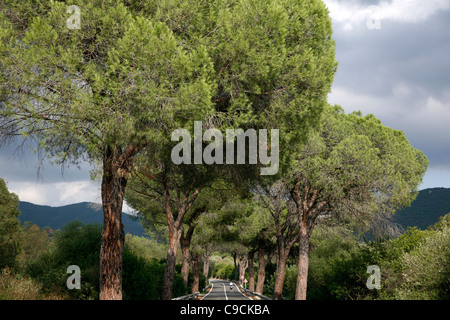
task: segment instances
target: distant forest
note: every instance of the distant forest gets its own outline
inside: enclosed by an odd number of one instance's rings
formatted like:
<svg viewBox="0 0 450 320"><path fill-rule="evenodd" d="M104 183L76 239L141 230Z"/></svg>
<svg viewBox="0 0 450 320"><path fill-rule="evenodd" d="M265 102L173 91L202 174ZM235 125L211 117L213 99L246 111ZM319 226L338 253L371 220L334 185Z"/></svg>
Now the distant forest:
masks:
<svg viewBox="0 0 450 320"><path fill-rule="evenodd" d="M77 220L85 224L92 223L103 223L103 218L101 205L85 202L59 207L53 207L36 205L28 202L21 201L19 208L21 212L19 219L22 224L28 221L42 228L49 227L54 230L60 229L70 221ZM409 227L416 227L421 230L425 230L439 221L440 217L444 216L450 212L450 188L428 188L420 191L415 201L408 207L396 212L392 218L392 222L399 225L403 232ZM135 236L145 236L145 231L139 219L124 213L123 218L125 232Z"/></svg>
<svg viewBox="0 0 450 320"><path fill-rule="evenodd" d="M410 206L399 211L393 216L393 222L400 224L403 228L412 227L416 227L423 230L434 224L443 216L450 212L450 188L431 188L429 189L425 189L420 191L415 201Z"/></svg>

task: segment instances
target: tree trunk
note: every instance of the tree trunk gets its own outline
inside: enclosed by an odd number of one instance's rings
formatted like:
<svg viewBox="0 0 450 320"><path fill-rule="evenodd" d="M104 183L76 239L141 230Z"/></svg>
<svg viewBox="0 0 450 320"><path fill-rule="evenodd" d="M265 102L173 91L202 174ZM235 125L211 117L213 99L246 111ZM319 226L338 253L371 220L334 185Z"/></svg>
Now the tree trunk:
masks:
<svg viewBox="0 0 450 320"><path fill-rule="evenodd" d="M203 257L204 258L203 267L203 273L205 277L205 281L208 282L209 277L210 259L211 249L207 246L205 249L205 253Z"/></svg>
<svg viewBox="0 0 450 320"><path fill-rule="evenodd" d="M306 300L307 292L308 269L309 265L309 248L310 238L315 225L316 218L327 205L327 201L320 199L320 191L307 186L303 186L303 196L300 190L300 179L299 177L297 183L291 193L293 199L296 205L298 217L298 223L299 251L298 270L295 295L295 300Z"/></svg>
<svg viewBox="0 0 450 320"><path fill-rule="evenodd" d="M182 231L180 239L180 244L182 252L182 259L183 257L181 272L183 278L183 282L186 289L186 294L188 290L188 280L190 268L191 258L190 249L190 245L193 233L193 231L194 227L191 226L186 233L186 236L184 236Z"/></svg>
<svg viewBox="0 0 450 320"><path fill-rule="evenodd" d="M257 280L255 292L262 294L263 294L264 283L265 279L265 270L266 264L261 264L261 262L259 262L259 267L257 276Z"/></svg>
<svg viewBox="0 0 450 320"><path fill-rule="evenodd" d="M282 295L285 276L285 270L287 258L289 251L287 250L278 250L277 256L276 267L275 279L274 292L273 296L274 300L282 300Z"/></svg>
<svg viewBox="0 0 450 320"><path fill-rule="evenodd" d="M306 300L307 290L308 267L309 263L309 235L308 231L306 227L302 222L299 233L299 251L298 270L295 295L295 300Z"/></svg>
<svg viewBox="0 0 450 320"><path fill-rule="evenodd" d="M260 243L258 253L258 266L259 264L257 279L256 290L255 292L262 294L263 294L264 283L265 279L265 269L269 259L265 260L264 257L264 248L260 241Z"/></svg>
<svg viewBox="0 0 450 320"><path fill-rule="evenodd" d="M263 239L262 238L259 240L258 247L258 271L256 289L255 293L256 292L262 294L263 294L266 269L267 264L269 263L272 257L272 253L268 251L267 258L266 260L264 257L264 253L266 249L266 247Z"/></svg>
<svg viewBox="0 0 450 320"><path fill-rule="evenodd" d="M235 253L231 253L233 254L234 264L234 279L232 280L238 280L239 276L238 273L239 272L237 260L237 254Z"/></svg>
<svg viewBox="0 0 450 320"><path fill-rule="evenodd" d="M200 256L194 256L192 260L193 263L192 268L193 272L193 276L192 293L199 292L199 274Z"/></svg>
<svg viewBox="0 0 450 320"><path fill-rule="evenodd" d="M99 300L122 300L122 273L123 251L125 239L124 232L124 227L122 223L122 209L125 191L130 172L134 162L134 157L145 145L137 145L131 144L126 147L123 153L110 146L105 148L103 156L103 173L101 187L102 204L104 217L104 222L101 239L99 281Z"/></svg>
<svg viewBox="0 0 450 320"><path fill-rule="evenodd" d="M104 221L102 236L100 255L100 300L122 300L122 266L124 241L125 239L123 225L121 221L123 197L123 191L117 191L125 188L126 181L118 181L115 179L109 179L104 177L102 183L102 190Z"/></svg>
<svg viewBox="0 0 450 320"><path fill-rule="evenodd" d="M174 274L176 262L176 258L178 246L180 239L181 234L181 230L176 230L176 228L173 232L169 232L169 243L167 256L165 270L164 274L163 285L162 300L172 300L172 295L174 278Z"/></svg>
<svg viewBox="0 0 450 320"><path fill-rule="evenodd" d="M254 269L254 251L250 251L248 255L248 266L249 280L248 284L249 284L248 288L250 291L254 291L255 289Z"/></svg>
<svg viewBox="0 0 450 320"><path fill-rule="evenodd" d="M124 233L124 228L121 220L124 195L127 183L127 169L133 161L133 157L129 157L122 161L121 166L117 165L111 148L107 148L104 155L103 166L103 174L101 188L104 222L101 239L100 260L100 287L99 300L122 300L122 271L123 251L125 238Z"/></svg>
<svg viewBox="0 0 450 320"><path fill-rule="evenodd" d="M277 237L277 247L276 270L275 276L274 295L273 294L274 300L281 300L282 296L285 274L286 262L291 249L298 237L298 232L296 231L294 235L292 229L288 227L287 236L284 236L280 226L277 219L276 221Z"/></svg>
<svg viewBox="0 0 450 320"><path fill-rule="evenodd" d="M172 295L177 251L182 233L183 219L186 213L190 208L198 195L198 189L196 189L191 198L191 200L188 199L190 192L186 192L183 202L177 213L175 218L172 212L170 200L170 193L165 179L163 185L164 190L165 206L167 220L169 232L169 243L166 264L163 282L162 300L172 300Z"/></svg>
<svg viewBox="0 0 450 320"><path fill-rule="evenodd" d="M243 278L245 277L245 271L247 267L248 263L248 259L246 255L244 254L240 254L239 257L239 282L242 286L243 282Z"/></svg>
<svg viewBox="0 0 450 320"><path fill-rule="evenodd" d="M187 294L188 288L188 282L190 267L190 257L189 248L183 248L182 246L182 253L183 259L182 263L181 274L183 279L183 283Z"/></svg>

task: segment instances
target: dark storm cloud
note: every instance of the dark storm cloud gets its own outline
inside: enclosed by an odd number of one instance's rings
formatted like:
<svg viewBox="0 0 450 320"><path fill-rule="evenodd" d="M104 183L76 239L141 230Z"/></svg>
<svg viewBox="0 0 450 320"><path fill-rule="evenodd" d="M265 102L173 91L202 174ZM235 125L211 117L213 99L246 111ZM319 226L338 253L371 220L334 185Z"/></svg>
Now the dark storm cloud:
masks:
<svg viewBox="0 0 450 320"><path fill-rule="evenodd" d="M41 160L38 154L34 152L33 147L26 144L22 146L19 140L15 143L2 148L0 155L0 177L8 181L44 183L66 182L79 181L89 179L92 167L89 163L81 162L78 166L70 165L61 166L52 164L49 159Z"/></svg>
<svg viewBox="0 0 450 320"><path fill-rule="evenodd" d="M369 30L363 25L353 32L335 28L334 38L337 44L337 58L339 62L339 71L336 77L336 82L341 85L350 86L363 93L390 94L394 84L401 82L419 87L436 96L441 96L442 92L449 89L450 77L450 61L449 57L450 47L450 20L448 11L440 11L427 21L414 23L401 23L389 21L382 21L382 28L378 30Z"/></svg>
<svg viewBox="0 0 450 320"><path fill-rule="evenodd" d="M330 14L333 18L334 36L337 46L337 56L339 67L329 102L339 104L348 111L362 110L364 114L371 113L380 118L385 125L404 131L413 146L423 151L430 159L430 168L450 171L450 22L449 0L424 1L420 2L415 0L407 1L395 0L388 2L347 1L325 0L330 9ZM368 29L367 24L367 7L374 4L379 6L372 10L380 16L381 29ZM407 6L416 3L416 7Z"/></svg>

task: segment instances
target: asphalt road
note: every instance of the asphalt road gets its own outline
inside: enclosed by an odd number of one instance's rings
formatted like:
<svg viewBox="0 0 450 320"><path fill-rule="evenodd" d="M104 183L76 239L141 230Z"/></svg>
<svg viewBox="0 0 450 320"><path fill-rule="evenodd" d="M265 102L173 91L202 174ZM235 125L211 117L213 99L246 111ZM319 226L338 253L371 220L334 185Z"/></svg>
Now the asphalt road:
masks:
<svg viewBox="0 0 450 320"><path fill-rule="evenodd" d="M211 290L201 300L251 300L250 298L241 293L238 287L234 284L232 289L230 289L230 281L220 280L210 280L212 285Z"/></svg>

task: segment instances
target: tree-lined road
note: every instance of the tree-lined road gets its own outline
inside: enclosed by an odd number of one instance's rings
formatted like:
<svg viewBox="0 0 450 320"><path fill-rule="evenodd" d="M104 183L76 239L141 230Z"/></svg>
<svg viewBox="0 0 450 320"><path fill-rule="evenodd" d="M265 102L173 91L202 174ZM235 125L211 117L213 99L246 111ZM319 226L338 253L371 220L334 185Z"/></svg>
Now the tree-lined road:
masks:
<svg viewBox="0 0 450 320"><path fill-rule="evenodd" d="M230 281L220 280L211 280L211 286L212 284L211 290L201 300L252 300L242 293L236 285L233 285L233 289L230 289Z"/></svg>

